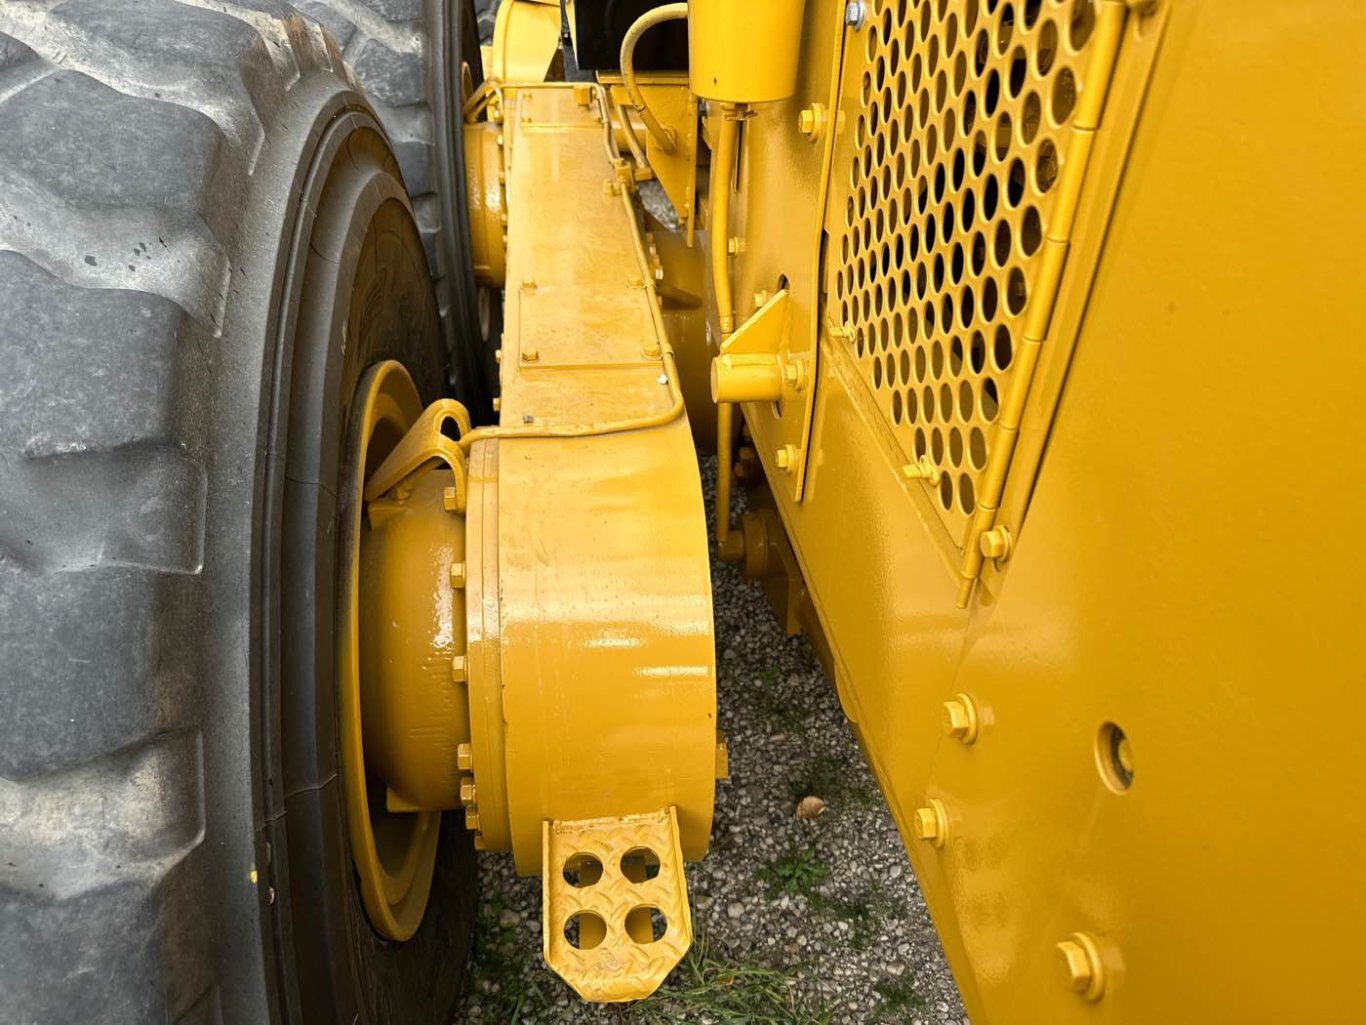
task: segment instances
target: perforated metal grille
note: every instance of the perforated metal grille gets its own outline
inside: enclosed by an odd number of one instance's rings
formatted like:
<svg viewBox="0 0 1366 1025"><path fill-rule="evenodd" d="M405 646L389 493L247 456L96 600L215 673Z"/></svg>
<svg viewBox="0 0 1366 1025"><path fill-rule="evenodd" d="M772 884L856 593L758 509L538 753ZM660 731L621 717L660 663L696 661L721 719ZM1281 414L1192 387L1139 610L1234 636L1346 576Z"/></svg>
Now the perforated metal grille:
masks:
<svg viewBox="0 0 1366 1025"><path fill-rule="evenodd" d="M1096 14L1092 0L880 0L871 6L867 24L848 38L843 105L852 130L844 230L831 286L854 354L909 463L927 455L942 472L932 494L953 537L961 543L968 517L973 511L999 405L1008 385L1025 309L1040 259L1069 122L1081 88Z"/></svg>

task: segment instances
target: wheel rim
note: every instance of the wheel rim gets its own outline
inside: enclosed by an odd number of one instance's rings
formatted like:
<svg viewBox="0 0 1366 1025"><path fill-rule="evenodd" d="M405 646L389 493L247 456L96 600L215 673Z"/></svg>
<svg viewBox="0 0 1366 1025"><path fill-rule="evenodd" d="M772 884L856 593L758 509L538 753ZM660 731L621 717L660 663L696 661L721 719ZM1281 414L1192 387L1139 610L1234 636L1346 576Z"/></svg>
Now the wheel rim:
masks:
<svg viewBox="0 0 1366 1025"><path fill-rule="evenodd" d="M357 385L344 451L342 484L343 526L339 557L338 650L338 721L341 743L340 766L352 853L365 907L375 929L390 940L408 940L420 924L430 891L440 826L440 811L394 812L386 806L384 783L368 770L365 757L361 644L361 545L365 533L363 483L422 413L422 404L411 378L400 364L388 360L367 370Z"/></svg>

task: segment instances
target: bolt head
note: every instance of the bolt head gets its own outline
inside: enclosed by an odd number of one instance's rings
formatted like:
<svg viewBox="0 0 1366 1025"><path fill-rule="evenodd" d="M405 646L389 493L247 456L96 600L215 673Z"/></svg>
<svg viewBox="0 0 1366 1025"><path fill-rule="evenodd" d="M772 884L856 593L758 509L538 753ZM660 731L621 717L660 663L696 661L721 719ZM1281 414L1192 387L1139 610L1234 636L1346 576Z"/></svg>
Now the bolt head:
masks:
<svg viewBox="0 0 1366 1025"><path fill-rule="evenodd" d="M466 587L466 564L463 562L453 562L450 567L450 583L453 588L458 589Z"/></svg>
<svg viewBox="0 0 1366 1025"><path fill-rule="evenodd" d="M539 351L533 347L524 348L521 355L524 362L535 362L539 360Z"/></svg>
<svg viewBox="0 0 1366 1025"><path fill-rule="evenodd" d="M461 743L457 745L456 754L457 768L461 771L467 772L472 771L472 745L469 743Z"/></svg>
<svg viewBox="0 0 1366 1025"><path fill-rule="evenodd" d="M458 683L466 682L467 678L467 661L465 655L457 655L452 657L452 681Z"/></svg>
<svg viewBox="0 0 1366 1025"><path fill-rule="evenodd" d="M466 829L472 832L478 832L480 829L480 818L476 807L468 807L465 812L465 823Z"/></svg>
<svg viewBox="0 0 1366 1025"><path fill-rule="evenodd" d="M964 701L956 698L943 703L942 710L942 718L944 730L947 736L956 739L965 739L971 731L973 724L971 713Z"/></svg>
<svg viewBox="0 0 1366 1025"><path fill-rule="evenodd" d="M856 30L860 28L864 21L865 9L862 0L851 0L846 4L845 11L845 24Z"/></svg>
<svg viewBox="0 0 1366 1025"><path fill-rule="evenodd" d="M475 805L477 802L477 790L475 781L472 776L465 776L460 783L460 800L463 806L468 807Z"/></svg>
<svg viewBox="0 0 1366 1025"><path fill-rule="evenodd" d="M915 812L913 826L917 839L924 841L933 842L939 839L939 822L935 810L931 807L922 807Z"/></svg>
<svg viewBox="0 0 1366 1025"><path fill-rule="evenodd" d="M802 110L798 116L798 127L801 132L806 135L811 135L815 131L816 123L816 116L814 110L808 108Z"/></svg>
<svg viewBox="0 0 1366 1025"><path fill-rule="evenodd" d="M997 527L983 533L979 540L980 550L984 557L992 559L1003 559L1009 556L1011 544L1011 537L1006 527Z"/></svg>
<svg viewBox="0 0 1366 1025"><path fill-rule="evenodd" d="M1056 944L1060 977L1065 987L1082 994L1089 988L1094 975L1094 969L1088 952L1081 944L1072 940L1065 940Z"/></svg>

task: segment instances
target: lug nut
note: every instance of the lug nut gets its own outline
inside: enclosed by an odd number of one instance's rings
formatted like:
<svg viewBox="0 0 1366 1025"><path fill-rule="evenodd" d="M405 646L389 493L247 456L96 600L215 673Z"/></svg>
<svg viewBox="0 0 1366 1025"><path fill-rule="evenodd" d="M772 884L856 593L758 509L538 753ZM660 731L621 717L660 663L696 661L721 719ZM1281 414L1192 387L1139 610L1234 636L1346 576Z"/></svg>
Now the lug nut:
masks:
<svg viewBox="0 0 1366 1025"><path fill-rule="evenodd" d="M472 771L473 766L472 761L472 745L467 742L458 744L456 752L457 768L461 771L467 772Z"/></svg>
<svg viewBox="0 0 1366 1025"><path fill-rule="evenodd" d="M460 801L463 806L468 807L475 805L477 797L477 789L474 777L470 776L465 776L460 783Z"/></svg>
<svg viewBox="0 0 1366 1025"><path fill-rule="evenodd" d="M480 818L476 807L470 807L465 809L465 823L466 829L472 832L478 832L480 829Z"/></svg>

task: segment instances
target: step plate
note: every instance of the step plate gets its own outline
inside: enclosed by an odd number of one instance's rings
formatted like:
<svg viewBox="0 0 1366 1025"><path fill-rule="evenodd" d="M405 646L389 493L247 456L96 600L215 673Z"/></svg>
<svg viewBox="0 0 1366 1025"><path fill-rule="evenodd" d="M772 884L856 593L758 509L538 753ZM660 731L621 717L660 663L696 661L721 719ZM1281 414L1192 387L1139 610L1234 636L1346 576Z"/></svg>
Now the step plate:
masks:
<svg viewBox="0 0 1366 1025"><path fill-rule="evenodd" d="M653 993L691 945L692 933L675 808L653 813L613 818L546 822L543 826L543 951L546 962L587 1001L614 1002L641 999Z"/></svg>

